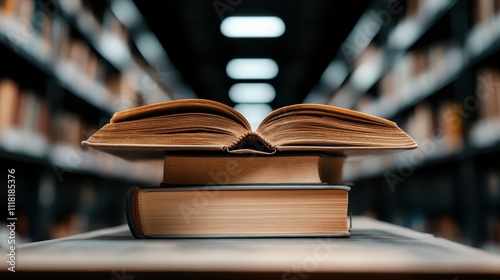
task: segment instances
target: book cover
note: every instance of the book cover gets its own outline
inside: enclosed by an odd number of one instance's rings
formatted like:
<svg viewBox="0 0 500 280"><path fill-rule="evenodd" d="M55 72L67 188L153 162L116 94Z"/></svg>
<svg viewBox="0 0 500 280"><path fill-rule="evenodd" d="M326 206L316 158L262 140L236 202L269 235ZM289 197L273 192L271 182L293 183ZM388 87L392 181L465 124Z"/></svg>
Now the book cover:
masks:
<svg viewBox="0 0 500 280"><path fill-rule="evenodd" d="M133 235L137 238L153 238L246 237L301 236L349 236L350 225L347 220L348 193L350 187L342 185L294 185L241 185L175 187L163 188L154 187L144 188L134 187L129 190L126 200L126 213L128 224Z"/></svg>

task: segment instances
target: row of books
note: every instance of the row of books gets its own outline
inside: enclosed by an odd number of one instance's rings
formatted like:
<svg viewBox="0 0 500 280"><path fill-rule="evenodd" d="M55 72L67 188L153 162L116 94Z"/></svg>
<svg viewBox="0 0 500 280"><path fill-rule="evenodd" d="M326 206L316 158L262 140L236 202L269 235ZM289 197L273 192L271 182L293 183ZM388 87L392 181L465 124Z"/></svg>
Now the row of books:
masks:
<svg viewBox="0 0 500 280"><path fill-rule="evenodd" d="M424 171L419 175L412 175L405 178L404 184L394 187L390 187L385 179L363 181L363 187L364 191L353 194L353 199L362 202L362 214L378 219L390 221L395 224L410 228L418 231L430 233L439 237L458 242L463 242L468 228L456 214L456 198L458 197L456 187L453 181L454 176L450 173L444 172L437 174L429 174ZM432 192L432 198L428 195ZM389 197L384 197L385 193ZM432 176L432 180L428 179Z"/></svg>
<svg viewBox="0 0 500 280"><path fill-rule="evenodd" d="M463 67L464 63L463 54L459 47L452 45L443 43L429 47L426 51L422 50L417 50L411 51L398 60L392 69L387 72L381 79L378 84L379 96L375 98L367 95L362 96L357 103L355 108L360 111L388 118L392 117L400 108L408 105L433 93L451 78Z"/></svg>
<svg viewBox="0 0 500 280"><path fill-rule="evenodd" d="M93 132L98 129L97 125L88 123L76 114L66 111L51 114L49 104L43 95L30 90L20 88L15 82L9 79L2 79L0 83L0 147L10 152L24 154L40 158L48 157L50 162L62 170L71 171L82 171L105 175L113 177L154 183L161 180L162 173L157 169L158 163L140 163L128 162L99 152L82 150L81 142Z"/></svg>
<svg viewBox="0 0 500 280"><path fill-rule="evenodd" d="M26 0L22 1L8 0L3 0L0 4L0 10L1 20L3 24L15 23L10 26L16 28L21 28L26 37L40 36L44 46L52 46L54 35L67 37L65 33L54 33L61 30L54 30L55 19L57 15L64 11L68 14L68 17L74 17L78 16L78 23L83 32L93 32L93 37L92 41L100 41L94 38L99 38L103 35L112 36L125 46L128 44L128 31L124 25L111 13L104 12L106 5L92 5L88 2L78 0L72 1L46 1ZM62 38L62 41L67 41L68 38ZM48 51L48 48L44 48L43 51Z"/></svg>
<svg viewBox="0 0 500 280"><path fill-rule="evenodd" d="M358 192L352 195L353 199L362 202L362 210L371 216L423 232L427 232L443 238L471 245L474 241L470 235L473 227L481 232L481 243L473 245L495 252L499 252L500 246L500 219L498 212L500 205L499 194L500 186L498 166L484 169L478 168L478 176L488 181L485 185L481 183L468 185L468 190L464 190L457 182L458 177L456 164L452 164L447 168L433 168L419 169L410 162L400 161L398 169L387 172L384 177L368 180L363 180L355 185L363 186L363 192ZM465 203L472 205L477 199L481 200L480 216L474 216L473 220L462 219ZM391 180L402 180L399 185L390 185ZM466 212L471 211L468 207ZM401 176L396 178L391 176Z"/></svg>
<svg viewBox="0 0 500 280"><path fill-rule="evenodd" d="M120 40L126 40L125 32L116 18L110 14L106 19L107 24L97 28L101 35L92 34L95 38L90 40L75 30L74 26L56 12L52 14L42 1L38 2L27 0L25 1L5 1L0 3L0 35L5 37L9 46L17 53L20 49L30 55L29 59L36 60L34 65L42 65L43 69L56 77L64 87L87 100L92 104L111 112L126 108L132 108L154 99L169 100L169 94L166 87L161 84L165 82L154 78L152 73L157 69L144 63L144 59L137 53L130 62L123 67L118 69L109 66L110 61L97 48L103 44L102 37L109 37L116 33L122 34ZM49 7L56 10L60 8L58 2ZM150 99L142 98L146 91Z"/></svg>
<svg viewBox="0 0 500 280"><path fill-rule="evenodd" d="M107 59L116 67L121 71L131 57L131 52L129 49L129 31L127 27L119 21L115 14L111 12L108 6L104 5L97 5L87 1L75 0L77 1L59 1L57 2L65 16L75 23L73 24L87 40L90 43ZM102 45L105 43L112 44L120 55L111 53L107 47Z"/></svg>
<svg viewBox="0 0 500 280"><path fill-rule="evenodd" d="M500 168L497 166L493 166L486 169L484 175L485 187L486 191L484 195L486 209L485 213L486 225L485 231L486 235L485 240L485 244L483 245L486 249L500 253L500 217L497 215L500 211Z"/></svg>
<svg viewBox="0 0 500 280"><path fill-rule="evenodd" d="M465 45L461 46L444 37L442 42L433 43L423 48L413 49L409 51L391 67L387 73L382 76L378 84L379 98L362 97L357 104L356 109L383 117L390 118L397 113L399 108L411 105L432 94L450 81L458 73L489 47L500 37L500 18L497 0L486 0L471 3L471 14L473 19ZM433 3L438 1L408 1L407 6L407 12L406 17L410 18L418 15L428 9L434 9ZM378 55L375 51L369 51L371 45L373 49L384 49L383 45L376 48L372 42L362 56L366 60L375 59ZM339 92L349 90L342 88Z"/></svg>
<svg viewBox="0 0 500 280"><path fill-rule="evenodd" d="M75 100L72 95L86 102L81 108L94 107L105 115L144 104L170 99L170 92L155 75L158 65L148 65L135 47L130 45L128 31L110 10L110 4L76 0L72 1L0 0L0 56L8 59L7 64L18 68L17 61L34 67L18 69L21 75L9 75L9 80L0 76L0 155L8 159L17 158L12 162L22 166L34 164L36 168L30 168L30 182L18 181L19 199L19 221L24 227L18 230L19 237L38 240L59 237L101 227L116 225L116 217L109 217L107 213L115 213L121 218L124 192L119 192L124 183L147 185L158 184L162 179L162 162L152 161L140 162L128 161L81 147L81 142L99 127L94 116L87 117L66 102ZM93 211L91 206L73 211L62 209L58 213L70 213L65 215L42 211L48 205L60 205L79 197L89 196L78 192L80 183L90 185L95 192L107 188L107 193L93 196L99 202L100 212L90 220L101 223L87 226L89 219L86 211ZM64 91L64 102L53 100L52 92L45 92L48 87ZM47 73L36 86L28 79L34 74ZM34 186L41 199L30 201L28 196L20 194L32 192ZM121 64L117 63L124 51L130 62ZM113 184L111 190L106 187ZM70 192L63 195L59 192Z"/></svg>
<svg viewBox="0 0 500 280"><path fill-rule="evenodd" d="M429 102L422 102L416 105L407 115L405 121L401 123L401 127L419 144L421 150L405 152L398 154L391 154L374 157L365 160L348 162L345 169L345 176L351 180L357 178L363 178L369 176L378 176L387 170L397 170L398 166L404 165L408 165L413 169L415 169L426 160L438 158L461 151L464 146L464 110L462 106L455 101L444 99L437 104L433 104Z"/></svg>
<svg viewBox="0 0 500 280"><path fill-rule="evenodd" d="M48 102L38 94L31 90L24 89L20 89L16 83L9 79L1 79L0 84L0 134L2 146L9 150L13 151L25 148L27 153L41 157L48 147L49 133L50 110Z"/></svg>
<svg viewBox="0 0 500 280"><path fill-rule="evenodd" d="M500 13L500 0L482 0L480 1L476 1L472 3L473 12L472 23L473 25L488 24L496 17L496 15Z"/></svg>
<svg viewBox="0 0 500 280"><path fill-rule="evenodd" d="M440 6L444 3L450 1L442 0L437 1L429 0L410 0L405 2L406 6L405 17L408 18L416 17L425 15L425 13L436 8L436 6Z"/></svg>
<svg viewBox="0 0 500 280"><path fill-rule="evenodd" d="M400 20L400 25L410 25L416 34L406 34L407 39L417 35L423 28L418 24L421 20L423 25L432 18L429 14L434 15L435 12L442 9L447 10L442 7L449 7L452 1L446 0L435 1L429 0L414 0L410 1L406 1L402 6L394 5L394 10L389 11L395 14L399 14L405 7L405 11L403 16ZM377 40L375 39L368 43L367 45L361 52L357 52L356 57L354 57L352 65L355 70L362 62L367 61L384 54L385 50L381 40ZM375 13L373 10L369 16L373 16ZM382 63L377 67L383 68ZM386 20L391 20L390 16ZM377 37L377 33L374 33L375 37Z"/></svg>
<svg viewBox="0 0 500 280"><path fill-rule="evenodd" d="M108 178L120 178L132 181L140 181L144 183L156 183L160 181L162 177L162 172L160 171L161 163L155 162L135 162L127 161L102 153L92 150L82 149L81 142L98 129L98 127L85 121L80 117L73 113L67 112L62 112L52 116L51 121L51 148L48 155L52 162L64 171L81 171L104 175Z"/></svg>
<svg viewBox="0 0 500 280"><path fill-rule="evenodd" d="M106 34L116 36L124 45L128 44L129 38L129 29L119 21L114 14L105 12L108 7L105 5L93 5L91 2L79 0L72 1L58 1L58 3L63 10L67 13L78 18L83 29L92 30L98 38L102 34Z"/></svg>
<svg viewBox="0 0 500 280"><path fill-rule="evenodd" d="M90 84L96 84L102 86L104 95L101 99L112 111L116 111L115 103L126 104L128 108L132 108L141 105L136 90L137 85L133 84L135 81L140 80L143 76L130 78L131 73L131 69L118 69L118 71L114 71L106 67L107 61L103 59L85 39L72 34L72 27L67 23L60 20L56 22L60 27L55 27L57 36L57 45L54 45L55 52L56 66L60 71L62 75L71 77L72 83L76 83L88 88Z"/></svg>
<svg viewBox="0 0 500 280"><path fill-rule="evenodd" d="M476 96L479 102L479 112L478 117L482 119L500 118L500 69L490 67L486 67L481 69L477 72L476 81Z"/></svg>
<svg viewBox="0 0 500 280"><path fill-rule="evenodd" d="M457 47L446 43L438 43L424 50L412 50L396 62L393 68L380 80L379 88L382 98L386 97L396 101L407 98L407 96L418 90L416 87L422 87L430 83L429 79L441 79L448 72L450 68L457 68L453 65L460 62L457 59Z"/></svg>
<svg viewBox="0 0 500 280"><path fill-rule="evenodd" d="M481 0L477 1L471 2L470 3L472 14L472 24L479 24L487 22L491 20L496 14L500 12L500 1L496 0ZM405 13L405 17L410 18L418 15L425 12L427 10L432 10L436 5L440 5L439 1L440 2L444 1L420 0L410 0L405 2L406 9Z"/></svg>
<svg viewBox="0 0 500 280"><path fill-rule="evenodd" d="M394 65L387 65L391 60L383 61L388 71L381 75L372 92L357 92L343 85L334 95L352 96L357 102L355 109L396 121L406 131L420 144L418 150L346 162L343 178L365 188L366 195L360 207L386 220L450 239L471 244L493 247L498 253L500 243L498 209L499 169L494 163L488 172L481 165L483 152L494 150L492 157L497 153L500 139L500 119L497 114L500 92L496 91L499 80L496 76L498 69L494 64L498 57L498 44L500 40L499 0L469 1L417 1L405 1L406 13L398 23L381 27L380 37L374 39L379 50L399 49L404 52L403 58L394 60ZM466 15L469 26L450 26L458 14ZM432 5L446 2L450 5L440 13L431 13ZM369 51L363 61L375 60L378 53ZM475 84L475 88L456 87L469 81ZM465 213L461 209L462 203L470 203L471 209ZM352 63L353 74L363 66L358 63ZM466 39L463 45L452 39L462 36ZM452 84L456 79L465 79L464 83ZM375 191L371 192L365 187L374 187ZM480 198L474 198L475 192L480 193ZM472 73L476 76L472 80L468 73ZM467 97L459 101L458 96ZM485 69L484 65L494 65ZM353 200L360 201L358 195ZM441 39L433 40L437 35ZM368 71L366 77L372 77Z"/></svg>
<svg viewBox="0 0 500 280"><path fill-rule="evenodd" d="M397 113L400 107L411 106L427 96L432 94L455 78L456 74L471 64L476 62L477 58L496 42L500 39L500 26L499 5L497 0L487 0L474 2L469 4L472 23L467 32L465 45L461 45L451 40L452 34L442 36L440 41L433 41L425 47L410 48L413 43L407 43L408 52L405 47L403 57L396 59L394 65L385 65L384 53L387 53L384 39L374 40L356 56L352 62L353 74L349 82L336 89L328 104L351 107L356 103L358 110L386 118L390 118ZM406 12L399 25L409 25L400 30L412 29L425 34L425 30L432 27L432 22L429 11L443 10L443 12L432 16L441 17L444 12L454 6L453 1L436 1L417 0L405 2ZM378 98L364 98L365 91L370 89L373 84L377 84ZM409 33L408 31L400 32L394 32L399 28L395 28L389 33ZM359 75L360 80L355 73L359 70L367 75ZM391 40L387 40L387 45L392 49ZM388 73L382 73L383 69L388 66ZM415 36L406 34L405 38Z"/></svg>
<svg viewBox="0 0 500 280"><path fill-rule="evenodd" d="M467 234L470 226L479 221L475 220L464 221L460 219L460 209L464 200L473 204L473 199L479 199L481 206L481 210L475 218L481 221L475 225L480 228L482 242L478 246L497 253L500 252L500 219L498 215L500 208L500 171L499 166L489 166L485 168L481 167L477 168L479 179L475 185L469 186L464 190L457 186L455 168L444 169L438 174L430 170L423 170L421 176L408 177L404 188L399 188L402 209L410 208L410 217L420 214L419 221L422 225L421 230L432 233L438 236L457 241L469 243L473 242ZM478 198L471 198L472 193L476 194ZM428 199L431 192L433 199ZM420 206L411 208L408 205ZM427 179L432 176L432 180Z"/></svg>
<svg viewBox="0 0 500 280"><path fill-rule="evenodd" d="M476 146L487 146L496 143L500 138L500 70L490 67L478 69L476 80L476 91L475 100L478 105L478 120L472 125L469 136L469 139L472 144Z"/></svg>
<svg viewBox="0 0 500 280"><path fill-rule="evenodd" d="M476 72L476 94L472 97L478 108L469 108L463 104L448 104L444 109L442 104L434 109L438 117L432 117L433 113L428 104L419 104L422 100L443 88L465 67L479 54L473 52L474 48L461 47L449 42L442 42L423 48L410 50L381 78L378 84L379 96L363 95L358 101L355 108L360 111L388 118L394 117L402 109L415 106L413 115L409 117L408 124L409 134L418 139L431 139L429 132L434 130L428 128L431 121L442 120L443 113L437 112L456 112L451 114L447 113L452 119L461 120L458 116L460 110L466 110L467 115L479 116L468 133L470 142L478 146L486 146L495 143L500 137L497 132L499 120L498 81L498 70L491 68L479 68ZM497 38L493 33L500 35L499 1L495 0L486 0L472 3L473 9L473 19L469 41L486 46ZM461 125L457 125L455 131L448 133L452 146L459 150L463 141L460 130ZM417 14L413 10L417 6L421 5L420 1L410 1L408 8L412 10L412 14ZM482 39L474 37L478 31L486 37Z"/></svg>
<svg viewBox="0 0 500 280"><path fill-rule="evenodd" d="M464 144L463 135L463 130L464 124L462 108L459 103L449 100L443 100L438 105L433 108L430 103L426 102L419 103L408 117L407 121L403 125L410 135L419 141L430 140L440 145L440 150L446 153L454 153L462 149Z"/></svg>
<svg viewBox="0 0 500 280"><path fill-rule="evenodd" d="M16 178L16 191L19 195L16 205L16 216L18 223L16 229L16 244L22 244L37 241L62 237L106 227L119 225L126 222L123 207L123 199L128 188L122 181L103 180L97 177L76 175L77 176L67 176L61 181L55 176L53 166L39 166L29 170L22 168L17 171L30 175ZM37 191L33 192L35 181L38 186ZM0 230L0 235L4 236L5 231Z"/></svg>
<svg viewBox="0 0 500 280"><path fill-rule="evenodd" d="M110 9L104 5L95 5L90 2L82 1L59 1L60 6L66 16L70 18L73 27L82 35L82 39L94 49L108 62L118 70L119 74L108 74L103 82L108 92L107 101L113 111L136 107L148 103L170 100L173 94L172 87L166 79L166 74L162 72L167 70L160 68L161 62L157 60L156 64L148 64L142 54L137 52L130 37L128 28L135 28L125 26Z"/></svg>

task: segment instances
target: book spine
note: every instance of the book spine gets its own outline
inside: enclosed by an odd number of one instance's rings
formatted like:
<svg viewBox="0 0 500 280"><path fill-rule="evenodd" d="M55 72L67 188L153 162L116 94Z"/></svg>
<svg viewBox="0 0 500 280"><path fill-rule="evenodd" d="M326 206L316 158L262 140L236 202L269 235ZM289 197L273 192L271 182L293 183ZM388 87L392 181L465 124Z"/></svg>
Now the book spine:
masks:
<svg viewBox="0 0 500 280"><path fill-rule="evenodd" d="M131 232L134 237L138 239L142 239L147 238L144 234L141 223L140 218L138 204L138 196L141 189L137 187L133 187L127 192L126 199L126 216L128 225Z"/></svg>

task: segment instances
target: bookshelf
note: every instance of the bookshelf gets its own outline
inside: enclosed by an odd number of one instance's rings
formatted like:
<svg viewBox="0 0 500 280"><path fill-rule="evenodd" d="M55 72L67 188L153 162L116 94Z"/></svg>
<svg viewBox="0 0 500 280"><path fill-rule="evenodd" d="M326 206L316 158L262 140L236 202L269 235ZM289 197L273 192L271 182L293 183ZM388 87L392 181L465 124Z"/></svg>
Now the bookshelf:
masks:
<svg viewBox="0 0 500 280"><path fill-rule="evenodd" d="M365 12L365 17L385 12L389 19L380 25L364 48L358 48L356 52L340 52L330 64L331 68L337 67L337 71L325 71L318 86L310 97L328 104L350 108L393 120L413 137L420 146L418 150L354 161L347 164L344 175L346 179L359 187L352 190L351 205L356 214L368 214L398 224L434 233L447 238L494 251L500 252L500 203L497 161L492 160L499 155L500 130L498 77L500 53L500 2L496 0L472 1L437 1L414 0L402 2L402 11L390 14L388 1L380 1ZM351 35L355 36L365 23L361 19ZM335 83L334 74L345 73L345 79ZM423 198L415 203L411 196ZM486 160L491 160L492 164L486 164Z"/></svg>
<svg viewBox="0 0 500 280"><path fill-rule="evenodd" d="M194 95L169 60L167 55L150 30L132 1L106 1L102 2L72 1L20 1L6 0L0 2L0 55L4 66L0 72L0 157L3 168L15 168L19 178L16 188L19 197L23 197L17 206L18 219L26 225L19 233L20 240L33 241L48 239L124 223L123 204L124 192L133 184L147 185L156 184L162 180L162 162L128 162L105 154L82 148L80 143L108 121L114 112L136 106L175 99ZM144 48L144 38L148 38L147 45L155 48L153 52ZM135 18L133 22L123 20L131 17Z"/></svg>

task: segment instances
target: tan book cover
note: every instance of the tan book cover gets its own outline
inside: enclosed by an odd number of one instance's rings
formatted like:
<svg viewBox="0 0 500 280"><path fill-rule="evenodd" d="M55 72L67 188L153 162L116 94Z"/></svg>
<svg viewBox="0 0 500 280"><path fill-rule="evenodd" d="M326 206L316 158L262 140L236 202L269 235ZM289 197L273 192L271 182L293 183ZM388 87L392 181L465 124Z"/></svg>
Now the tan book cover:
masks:
<svg viewBox="0 0 500 280"><path fill-rule="evenodd" d="M256 185L241 185L237 186L211 186L159 188L133 188L129 191L126 202L127 219L131 232L136 238L221 237L249 237L326 235L341 237L349 236L350 224L347 219L348 192L350 187L339 185L272 185L268 186Z"/></svg>
<svg viewBox="0 0 500 280"><path fill-rule="evenodd" d="M346 157L321 154L283 154L263 155L257 154L243 155L239 154L219 155L215 154L199 155L182 154L184 155L165 155L162 186L191 185L223 185L246 184L319 184L323 183L332 184L343 184L342 171Z"/></svg>

